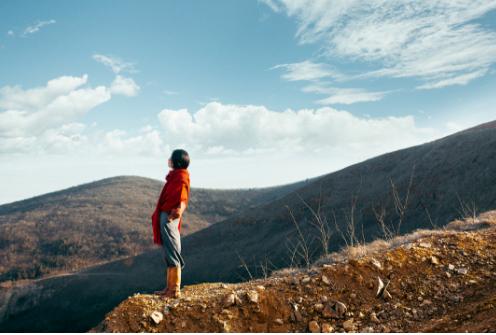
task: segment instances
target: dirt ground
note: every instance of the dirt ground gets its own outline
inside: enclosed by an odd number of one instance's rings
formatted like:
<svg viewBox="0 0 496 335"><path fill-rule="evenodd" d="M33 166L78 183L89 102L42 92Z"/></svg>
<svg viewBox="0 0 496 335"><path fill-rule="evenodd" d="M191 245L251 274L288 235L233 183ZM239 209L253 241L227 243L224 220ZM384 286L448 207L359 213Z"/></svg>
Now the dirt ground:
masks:
<svg viewBox="0 0 496 335"><path fill-rule="evenodd" d="M479 229L468 231L438 230L385 251L373 252L337 263L322 263L307 270L289 270L279 272L272 277L236 284L212 283L184 287L182 298L165 300L153 295L137 294L123 301L91 332L345 332L496 332L496 224L478 224ZM379 277L384 284L389 284L384 292L378 298ZM157 322L151 317L154 312L158 317Z"/></svg>

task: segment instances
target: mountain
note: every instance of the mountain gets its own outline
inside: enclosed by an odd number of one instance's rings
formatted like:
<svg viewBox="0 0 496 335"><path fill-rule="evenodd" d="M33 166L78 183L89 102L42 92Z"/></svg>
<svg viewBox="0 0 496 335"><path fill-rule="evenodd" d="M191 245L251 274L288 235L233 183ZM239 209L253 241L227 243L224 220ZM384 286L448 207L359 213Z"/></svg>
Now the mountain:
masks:
<svg viewBox="0 0 496 335"><path fill-rule="evenodd" d="M324 253L382 238L390 239L397 235L407 233L419 228L434 228L459 217L468 217L496 207L496 129L493 124L464 131L432 142L382 155L333 173L316 178L271 201L250 209L243 209L224 220L184 237L182 242L183 254L186 262L183 279L184 284L218 281L235 282L264 275L278 269L308 265ZM24 285L20 284L5 289L0 311L0 326L11 331L83 331L95 325L117 304L134 292L150 292L163 286L163 266L159 250L154 249L136 256L92 267L71 275L40 280ZM322 235L317 222L322 222L322 230L330 234L325 250L319 240ZM309 207L319 215L314 216Z"/></svg>
<svg viewBox="0 0 496 335"><path fill-rule="evenodd" d="M451 223L441 230L419 230L411 234L397 237L388 242L374 243L362 246L360 257L353 256L350 249L322 258L308 270L288 270L276 272L270 277L237 284L212 283L186 286L180 299L165 299L149 294L135 294L122 302L106 316L91 332L158 332L162 333L183 332L276 332L280 333L317 332L359 332L364 333L387 332L496 332L496 310L493 305L496 300L496 211L479 216L476 220L469 219ZM381 281L387 287L381 290Z"/></svg>
<svg viewBox="0 0 496 335"><path fill-rule="evenodd" d="M79 270L87 266L135 255L153 249L150 217L164 182L140 177L114 177L0 206L0 256L2 260L0 267L0 281L16 279L37 278L44 275L52 275ZM188 210L185 215L181 233L185 236L225 219L244 208L252 208L283 195L302 184L297 183L276 187L255 189L223 190L192 188L190 201Z"/></svg>
<svg viewBox="0 0 496 335"><path fill-rule="evenodd" d="M403 234L419 228L433 228L459 217L473 216L477 212L496 208L496 123L494 122L460 132L435 141L382 155L320 177L283 197L261 206L257 210L241 213L187 237L183 241L183 253L189 270L184 271L189 282L220 281L236 281L251 276L261 276L267 267L275 269L305 264L319 257L322 253L339 250L343 245L370 241L396 234ZM319 213L318 217L329 236L327 250L323 250L318 222L310 209Z"/></svg>

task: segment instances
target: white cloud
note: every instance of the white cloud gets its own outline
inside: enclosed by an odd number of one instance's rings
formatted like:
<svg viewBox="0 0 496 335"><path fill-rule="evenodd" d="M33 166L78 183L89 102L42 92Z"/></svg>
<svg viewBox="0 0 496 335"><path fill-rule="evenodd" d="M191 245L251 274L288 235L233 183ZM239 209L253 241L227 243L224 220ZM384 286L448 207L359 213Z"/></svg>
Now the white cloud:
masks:
<svg viewBox="0 0 496 335"><path fill-rule="evenodd" d="M84 114L95 107L107 101L111 98L109 90L103 86L92 88L81 88L87 81L87 74L80 77L64 76L48 81L46 86L25 90L18 86L7 86L0 88L0 138L2 142L7 139L9 143L21 143L50 129L71 121Z"/></svg>
<svg viewBox="0 0 496 335"><path fill-rule="evenodd" d="M226 155L241 154L251 154L284 151L282 152L323 151L339 148L344 151L348 148L365 152L370 149L390 150L418 143L433 138L436 134L433 130L416 127L413 116L376 118L362 118L345 111L341 111L327 107L316 109L288 110L281 112L272 111L263 106L254 106L226 105L212 101L192 115L185 109L174 110L164 109L157 115L164 130L165 142L172 146L185 146L199 153L222 153Z"/></svg>
<svg viewBox="0 0 496 335"><path fill-rule="evenodd" d="M131 73L136 72L135 65L132 63L124 61L117 57L103 55L101 54L95 54L92 56L94 60L108 67L116 74L118 74L122 72L129 72Z"/></svg>
<svg viewBox="0 0 496 335"><path fill-rule="evenodd" d="M345 88L327 87L318 84L306 86L302 90L306 92L325 94L329 97L322 99L315 101L321 105L348 104L363 102L379 101L390 92L384 91L369 91L364 89L356 88Z"/></svg>
<svg viewBox="0 0 496 335"><path fill-rule="evenodd" d="M112 94L119 94L131 97L132 96L136 96L141 88L135 83L135 81L131 78L124 77L120 75L117 75L111 85L110 90Z"/></svg>
<svg viewBox="0 0 496 335"><path fill-rule="evenodd" d="M164 94L169 96L173 95L177 95L180 93L176 91L166 90L164 90L163 92Z"/></svg>
<svg viewBox="0 0 496 335"><path fill-rule="evenodd" d="M14 34L13 30L8 30L7 33L8 36L14 36Z"/></svg>
<svg viewBox="0 0 496 335"><path fill-rule="evenodd" d="M298 63L280 64L273 67L270 69L283 69L287 71L282 76L285 80L292 81L310 81L325 78L342 79L343 75L338 72L330 67L329 65L321 63L316 63L308 60Z"/></svg>
<svg viewBox="0 0 496 335"><path fill-rule="evenodd" d="M417 89L429 89L440 88L455 85L465 85L474 79L484 76L488 71L487 69L482 69L480 70L452 77L434 82L431 82L418 86Z"/></svg>
<svg viewBox="0 0 496 335"><path fill-rule="evenodd" d="M443 81L440 85L426 85L423 89L442 87L472 80L478 77L467 73L481 73L488 70L496 61L496 32L475 21L496 8L496 1L488 0L430 1L426 0L412 2L384 0L367 1L349 0L308 1L302 0L282 0L277 3L278 8L283 8L287 15L296 19L298 24L296 35L300 43L323 43L326 56L339 58L362 63L376 68L366 73L361 77L414 77L426 82ZM450 80L464 75L464 79Z"/></svg>
<svg viewBox="0 0 496 335"><path fill-rule="evenodd" d="M0 109L31 110L38 109L54 99L55 97L66 94L87 83L88 77L86 73L80 77L68 76L62 76L48 81L46 86L25 90L18 86L5 86L0 89Z"/></svg>
<svg viewBox="0 0 496 335"><path fill-rule="evenodd" d="M258 0L259 3L262 3L268 6L272 10L275 12L280 12L281 8L280 7L276 2L277 1L271 0Z"/></svg>
<svg viewBox="0 0 496 335"><path fill-rule="evenodd" d="M43 21L39 21L34 24L30 26L26 27L22 34L22 36L26 36L37 32L42 28L45 26L53 24L57 23L56 22L55 20L51 19L52 20Z"/></svg>
<svg viewBox="0 0 496 335"><path fill-rule="evenodd" d="M97 138L98 143L96 143L99 153L107 154L117 156L138 156L142 155L155 156L164 155L168 154L168 147L164 145L161 137L160 132L148 126L142 128L139 134L135 135L129 135L126 131L120 130L115 130L105 133L102 138Z"/></svg>

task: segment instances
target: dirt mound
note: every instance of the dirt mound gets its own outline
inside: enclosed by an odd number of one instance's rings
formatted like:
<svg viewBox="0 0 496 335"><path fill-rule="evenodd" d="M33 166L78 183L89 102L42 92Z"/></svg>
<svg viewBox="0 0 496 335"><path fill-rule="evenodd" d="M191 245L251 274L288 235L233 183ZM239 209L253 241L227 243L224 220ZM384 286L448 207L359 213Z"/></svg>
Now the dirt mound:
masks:
<svg viewBox="0 0 496 335"><path fill-rule="evenodd" d="M210 283L184 287L182 298L165 300L153 295L137 294L120 303L92 332L300 332L304 331L321 332L346 331L377 332L496 332L496 227L493 214L449 225L444 229L421 234L414 233L401 239L402 243L391 244L387 250L370 249L358 257L332 263L324 259L308 270L290 270L280 271L266 279L260 279L238 284ZM336 255L327 259L340 259Z"/></svg>

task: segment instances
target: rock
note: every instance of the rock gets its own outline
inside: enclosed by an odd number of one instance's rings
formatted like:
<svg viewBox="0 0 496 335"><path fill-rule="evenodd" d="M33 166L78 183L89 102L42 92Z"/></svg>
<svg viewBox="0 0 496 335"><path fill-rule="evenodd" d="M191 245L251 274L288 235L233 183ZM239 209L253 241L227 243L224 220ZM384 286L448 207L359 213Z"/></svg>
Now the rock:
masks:
<svg viewBox="0 0 496 335"><path fill-rule="evenodd" d="M322 316L328 318L341 318L345 316L347 309L346 305L344 303L337 301L336 301L326 304L326 305L322 311Z"/></svg>
<svg viewBox="0 0 496 335"><path fill-rule="evenodd" d="M274 321L274 323L278 324L279 325L283 325L284 323L282 319L278 318L277 317Z"/></svg>
<svg viewBox="0 0 496 335"><path fill-rule="evenodd" d="M220 286L220 287L226 289L224 288L228 288L228 287L225 283L221 283Z"/></svg>
<svg viewBox="0 0 496 335"><path fill-rule="evenodd" d="M320 333L321 329L317 321L313 320L309 322L308 327L309 331L313 333Z"/></svg>
<svg viewBox="0 0 496 335"><path fill-rule="evenodd" d="M155 311L151 313L150 317L153 321L154 323L158 325L163 319L163 315L162 313L158 311Z"/></svg>
<svg viewBox="0 0 496 335"><path fill-rule="evenodd" d="M430 258L431 264L435 265L439 265L439 259L435 256L431 256L431 260Z"/></svg>
<svg viewBox="0 0 496 335"><path fill-rule="evenodd" d="M297 277L293 277L291 280L291 284L296 286L297 285L301 284L300 283L299 279Z"/></svg>
<svg viewBox="0 0 496 335"><path fill-rule="evenodd" d="M265 286L261 285L257 285L256 288L257 290L261 291L265 291Z"/></svg>
<svg viewBox="0 0 496 335"><path fill-rule="evenodd" d="M330 279L325 275L322 275L322 279L321 277L323 283L327 285L330 285L331 283Z"/></svg>
<svg viewBox="0 0 496 335"><path fill-rule="evenodd" d="M359 332L364 333L372 333L374 332L374 328L370 326L364 328Z"/></svg>
<svg viewBox="0 0 496 335"><path fill-rule="evenodd" d="M328 302L328 297L324 295L322 296L321 297L321 302L324 303Z"/></svg>
<svg viewBox="0 0 496 335"><path fill-rule="evenodd" d="M458 268L457 271L458 274L465 275L468 273L468 269L466 268Z"/></svg>
<svg viewBox="0 0 496 335"><path fill-rule="evenodd" d="M352 319L350 319L343 322L343 329L348 332L353 331L354 329L354 320Z"/></svg>
<svg viewBox="0 0 496 335"><path fill-rule="evenodd" d="M301 283L305 285L306 284L310 283L311 279L311 278L307 276L305 277L301 280Z"/></svg>
<svg viewBox="0 0 496 335"><path fill-rule="evenodd" d="M444 273L446 274L447 278L451 278L451 273L447 272Z"/></svg>
<svg viewBox="0 0 496 335"><path fill-rule="evenodd" d="M249 302L257 304L259 300L259 294L255 291L251 290L247 292L246 291L246 296Z"/></svg>
<svg viewBox="0 0 496 335"><path fill-rule="evenodd" d="M454 270L455 268L456 267L452 264L448 264L448 269L450 270Z"/></svg>
<svg viewBox="0 0 496 335"><path fill-rule="evenodd" d="M222 332L226 332L226 333L231 331L231 329L228 323L226 322L228 321L223 321L219 320L219 321L221 328Z"/></svg>
<svg viewBox="0 0 496 335"><path fill-rule="evenodd" d="M432 243L426 242L420 242L419 245L421 247L430 249L432 245L430 244Z"/></svg>
<svg viewBox="0 0 496 335"><path fill-rule="evenodd" d="M244 303L243 302L241 298L238 294L235 294L235 304L239 306L240 306Z"/></svg>
<svg viewBox="0 0 496 335"><path fill-rule="evenodd" d="M299 310L299 306L296 304L292 304L293 311L291 315L292 321L295 322L300 322L304 319L303 318L300 311Z"/></svg>
<svg viewBox="0 0 496 335"><path fill-rule="evenodd" d="M355 293L351 293L350 296L351 299L356 299L357 295Z"/></svg>
<svg viewBox="0 0 496 335"><path fill-rule="evenodd" d="M377 269L382 270L382 265L379 261L374 258L371 259L371 264L377 268Z"/></svg>
<svg viewBox="0 0 496 335"><path fill-rule="evenodd" d="M339 317L340 317L344 316L347 310L347 308L345 304L341 302L337 301L336 300L335 310Z"/></svg>
<svg viewBox="0 0 496 335"><path fill-rule="evenodd" d="M374 322L375 323L380 323L380 321L377 316L375 312L371 312L370 315L370 321Z"/></svg>
<svg viewBox="0 0 496 335"><path fill-rule="evenodd" d="M433 304L432 303L431 300L427 299L423 300L423 301L420 306L429 305Z"/></svg>
<svg viewBox="0 0 496 335"><path fill-rule="evenodd" d="M387 289L390 283L389 279L388 281L385 285L380 277L376 277L378 278L378 287L376 295L376 297L381 297L387 300L392 298L390 294Z"/></svg>
<svg viewBox="0 0 496 335"><path fill-rule="evenodd" d="M330 333L334 331L334 328L328 323L323 323L321 327L321 331L324 333Z"/></svg>
<svg viewBox="0 0 496 335"><path fill-rule="evenodd" d="M163 314L166 315L170 313L170 308L168 306L164 306L163 310Z"/></svg>
<svg viewBox="0 0 496 335"><path fill-rule="evenodd" d="M224 307L229 307L234 305L236 300L236 295L233 293L229 293L231 294L226 295L223 300L223 303L222 303Z"/></svg>
<svg viewBox="0 0 496 335"><path fill-rule="evenodd" d="M315 311L320 312L324 309L324 305L322 303L318 303L313 306L313 307Z"/></svg>
<svg viewBox="0 0 496 335"><path fill-rule="evenodd" d="M185 297L184 300L186 302L191 302L192 300L192 298L190 297Z"/></svg>

